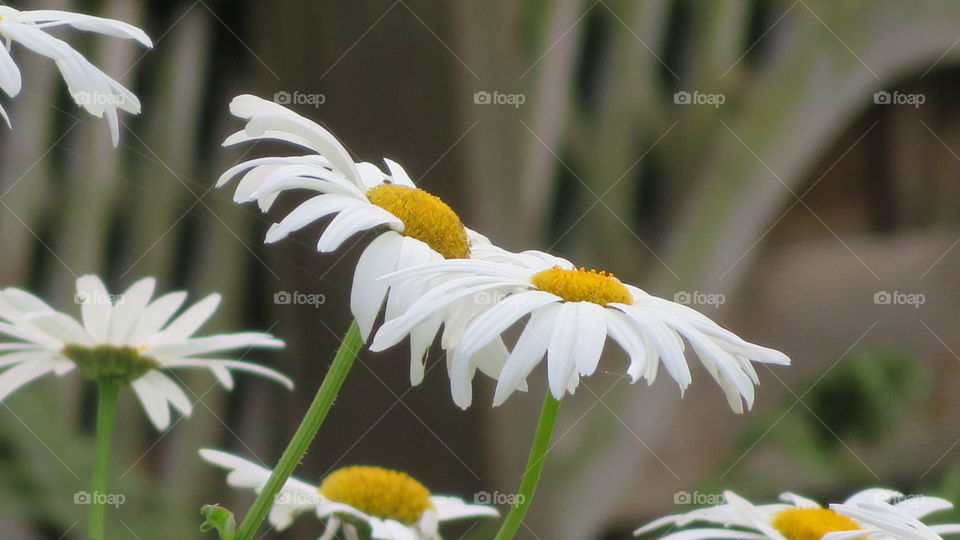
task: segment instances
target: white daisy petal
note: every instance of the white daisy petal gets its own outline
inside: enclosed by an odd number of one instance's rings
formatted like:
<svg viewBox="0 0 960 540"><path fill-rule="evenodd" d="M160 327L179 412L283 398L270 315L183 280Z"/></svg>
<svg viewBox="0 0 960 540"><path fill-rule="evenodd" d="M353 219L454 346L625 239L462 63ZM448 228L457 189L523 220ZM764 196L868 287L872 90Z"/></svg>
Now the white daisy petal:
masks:
<svg viewBox="0 0 960 540"><path fill-rule="evenodd" d="M465 518L486 516L487 517L499 517L499 513L495 508L485 505L469 504L456 497L438 496L435 495L430 497L437 514L437 518L440 522Z"/></svg>
<svg viewBox="0 0 960 540"><path fill-rule="evenodd" d="M276 242L314 222L329 215L362 205L362 203L351 197L333 194L326 194L316 196L302 203L277 224L271 227L266 236L266 243Z"/></svg>
<svg viewBox="0 0 960 540"><path fill-rule="evenodd" d="M160 357L173 357L177 358L210 353L210 352L259 347L279 348L284 346L282 341L276 339L269 334L254 332L239 333L216 335L186 339L181 341L150 346L147 352Z"/></svg>
<svg viewBox="0 0 960 540"><path fill-rule="evenodd" d="M135 283L117 298L111 317L108 333L108 341L120 344L126 343L151 299L156 283L155 278L145 278Z"/></svg>
<svg viewBox="0 0 960 540"><path fill-rule="evenodd" d="M81 303L81 308L83 323L87 331L95 342L106 342L109 337L109 331L110 319L113 308L112 300L101 280L97 276L85 275L77 279L77 292L74 299Z"/></svg>
<svg viewBox="0 0 960 540"><path fill-rule="evenodd" d="M129 337L130 343L142 343L146 342L163 328L180 308L187 297L186 292L175 292L164 295L150 303L143 311Z"/></svg>
<svg viewBox="0 0 960 540"><path fill-rule="evenodd" d="M57 361L42 357L39 357L34 359L21 362L0 373L0 401L4 400L7 396L36 379L45 375L58 368Z"/></svg>
<svg viewBox="0 0 960 540"><path fill-rule="evenodd" d="M15 96L20 93L22 83L20 70L15 63L6 47L0 46L0 88L11 97Z"/></svg>
<svg viewBox="0 0 960 540"><path fill-rule="evenodd" d="M592 375L596 369L602 353L608 332L606 321L605 311L601 306L588 302L575 303L577 311L577 329L572 351L577 371L582 376Z"/></svg>
<svg viewBox="0 0 960 540"><path fill-rule="evenodd" d="M471 355L494 339L524 316L537 309L548 304L562 300L553 294L540 291L529 291L513 295L502 301L495 304L474 319L467 328L459 342L458 349L462 354Z"/></svg>
<svg viewBox="0 0 960 540"><path fill-rule="evenodd" d="M364 342L368 340L377 316L383 304L387 293L388 285L378 278L394 270L403 240L400 235L392 231L388 231L374 239L362 253L357 263L354 276L350 301L351 311L355 317L361 332Z"/></svg>
<svg viewBox="0 0 960 540"><path fill-rule="evenodd" d="M141 377L130 384L134 392L141 403L150 420L157 429L162 431L169 427L170 421L170 412L168 402L166 397L162 390L155 387L149 380Z"/></svg>
<svg viewBox="0 0 960 540"><path fill-rule="evenodd" d="M259 375L265 378L271 379L290 389L294 386L292 380L278 372L269 368L254 363L235 360L194 358L183 358L179 359L164 361L163 367L172 369L179 368L195 368L210 369L227 388L232 388L232 379L229 374L229 370L243 371Z"/></svg>
<svg viewBox="0 0 960 540"><path fill-rule="evenodd" d="M522 383L542 358L547 350L551 337L554 324L559 312L559 304L551 304L533 313L531 318L510 354L498 379L493 402L494 407L502 404Z"/></svg>
<svg viewBox="0 0 960 540"><path fill-rule="evenodd" d="M151 39L140 29L125 22L77 13L55 10L33 10L18 13L13 19L17 22L29 22L42 24L47 27L62 24L66 24L81 30L95 32L115 37L134 39L148 47L153 47Z"/></svg>
<svg viewBox="0 0 960 540"><path fill-rule="evenodd" d="M51 312L28 315L24 319L24 323L42 332L56 342L66 344L92 345L93 341L83 326L71 317L59 312Z"/></svg>
<svg viewBox="0 0 960 540"><path fill-rule="evenodd" d="M192 404L181 387L166 375L156 370L149 372L142 377L159 392L164 395L166 400L184 416L190 416L192 409Z"/></svg>
<svg viewBox="0 0 960 540"><path fill-rule="evenodd" d="M107 118L114 147L119 143L119 125L117 108L138 114L141 105L135 95L91 63L82 55L65 42L46 33L47 29L64 25L68 25L80 30L94 32L110 36L135 39L148 47L153 45L143 30L123 22L81 14L54 10L21 11L5 6L0 25L0 36L7 44L0 53L0 88L10 96L16 96L21 88L21 78L19 70L10 54L9 44L16 42L34 52L52 59L59 70L70 93L78 105L94 116ZM9 119L1 107L0 112L9 125Z"/></svg>
<svg viewBox="0 0 960 540"><path fill-rule="evenodd" d="M219 294L211 294L189 308L175 319L161 331L154 335L149 341L154 344L175 343L188 339L214 314L222 298Z"/></svg>
<svg viewBox="0 0 960 540"><path fill-rule="evenodd" d="M317 250L321 252L329 252L337 250L343 242L354 235L369 229L383 225L401 226L404 224L397 217L383 209L373 206L360 206L356 205L342 210L334 217L321 236L317 244Z"/></svg>
<svg viewBox="0 0 960 540"><path fill-rule="evenodd" d="M290 526L297 515L315 507L322 499L316 491L316 487L295 478L289 478L276 497L276 502L271 509L268 520L279 532ZM227 480L229 485L240 488L249 489L259 492L266 483L271 474L271 470L225 452L209 449L202 449L198 451L204 460L217 466L230 470Z"/></svg>

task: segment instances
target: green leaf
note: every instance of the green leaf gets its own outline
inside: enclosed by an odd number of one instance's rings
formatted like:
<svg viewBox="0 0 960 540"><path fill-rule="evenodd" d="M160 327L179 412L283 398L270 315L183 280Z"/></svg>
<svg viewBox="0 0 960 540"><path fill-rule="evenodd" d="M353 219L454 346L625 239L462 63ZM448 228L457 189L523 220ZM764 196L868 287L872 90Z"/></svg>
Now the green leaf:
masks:
<svg viewBox="0 0 960 540"><path fill-rule="evenodd" d="M206 505L201 508L201 514L205 517L205 521L201 524L200 528L202 532L207 532L213 529L217 530L221 540L232 540L234 537L236 524L234 516L229 510L219 505Z"/></svg>

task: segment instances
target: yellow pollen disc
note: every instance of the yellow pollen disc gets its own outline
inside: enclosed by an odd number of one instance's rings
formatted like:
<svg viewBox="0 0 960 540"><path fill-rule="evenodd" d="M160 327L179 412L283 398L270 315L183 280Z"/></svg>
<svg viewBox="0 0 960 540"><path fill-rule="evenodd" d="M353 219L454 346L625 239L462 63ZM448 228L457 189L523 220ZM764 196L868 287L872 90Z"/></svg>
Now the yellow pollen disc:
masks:
<svg viewBox="0 0 960 540"><path fill-rule="evenodd" d="M331 501L349 505L369 515L383 519L392 519L408 524L413 524L420 520L424 512L432 507L429 489L405 473L373 466L351 466L336 470L324 479L318 489L319 493Z"/></svg>
<svg viewBox="0 0 960 540"><path fill-rule="evenodd" d="M774 515L772 526L789 540L820 540L826 533L857 530L861 527L852 519L827 508L790 508L781 511Z"/></svg>
<svg viewBox="0 0 960 540"><path fill-rule="evenodd" d="M541 290L552 293L570 302L578 302L585 301L603 305L610 303L632 303L632 296L624 285L612 274L606 272L583 268L575 269L566 269L555 266L549 269L538 272L531 277L532 284Z"/></svg>
<svg viewBox="0 0 960 540"><path fill-rule="evenodd" d="M403 234L421 241L446 258L468 258L470 250L465 228L457 214L439 198L423 190L395 184L383 183L367 191L367 196L371 203L386 210L400 219L404 224Z"/></svg>

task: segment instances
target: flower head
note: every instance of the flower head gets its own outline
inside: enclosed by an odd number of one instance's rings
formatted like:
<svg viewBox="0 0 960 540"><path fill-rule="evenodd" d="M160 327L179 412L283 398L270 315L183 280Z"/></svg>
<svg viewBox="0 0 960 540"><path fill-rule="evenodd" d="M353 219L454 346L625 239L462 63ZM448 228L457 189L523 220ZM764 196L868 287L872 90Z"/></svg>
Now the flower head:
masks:
<svg viewBox="0 0 960 540"><path fill-rule="evenodd" d="M113 145L117 146L119 141L118 108L136 114L140 113L140 102L134 94L91 63L82 55L65 42L48 34L47 30L55 27L66 26L116 37L134 39L148 47L153 47L150 38L139 28L120 21L64 11L50 10L37 10L21 11L8 6L0 6L0 38L5 46L0 46L0 89L12 97L20 93L22 81L20 71L9 51L11 43L16 42L37 53L54 60L75 102L91 114L99 118L106 116L110 128ZM9 119L5 111L0 106L0 114L9 125Z"/></svg>
<svg viewBox="0 0 960 540"><path fill-rule="evenodd" d="M434 495L421 483L406 473L372 466L348 466L334 471L324 477L318 487L294 478L289 479L279 493L269 515L269 522L278 530L286 529L300 513L314 511L316 516L327 521L327 528L321 540L334 538L341 528L346 529L349 538L356 537L358 529L368 532L370 538L381 540L439 540L438 523L469 518L499 516L495 508L482 505L468 504L456 497ZM203 448L199 453L208 462L230 470L227 480L231 486L260 491L271 474L270 470L228 453Z"/></svg>
<svg viewBox="0 0 960 540"><path fill-rule="evenodd" d="M120 295L110 295L98 276L87 275L78 279L74 300L81 305L81 321L55 310L36 296L16 288L0 289L0 333L15 340L0 344L0 367L5 369L0 375L0 400L33 380L51 372L62 375L76 369L92 380L110 379L131 386L155 426L162 430L170 424L170 404L186 416L191 412L191 403L181 387L164 372L176 369L208 369L225 388L233 387L231 370L246 371L277 381L292 389L292 381L275 371L256 364L223 357L225 351L283 347L283 342L266 333L253 332L222 334L200 337L193 336L214 313L220 301L220 295L210 295L176 316L188 296L183 292L174 292L152 299L156 281L152 278L141 279Z"/></svg>
<svg viewBox="0 0 960 540"><path fill-rule="evenodd" d="M353 235L372 229L380 232L363 251L356 266L351 295L351 307L364 339L368 338L384 303L386 319L396 317L425 290L422 284L410 283L391 287L378 278L395 271L441 260L471 257L488 251L489 240L465 227L456 213L439 198L417 187L398 163L385 158L388 175L371 163L355 162L346 149L330 132L314 122L278 104L250 95L240 95L231 102L231 113L248 121L245 128L229 137L224 144L229 145L254 140L270 139L284 141L304 148L312 153L304 155L250 159L229 169L219 179L217 185L222 186L240 174L234 196L236 202L257 202L262 211L268 211L281 192L300 189L317 193L291 211L267 231L266 242L277 242L292 233L331 215L335 216L319 237L317 249L322 252L334 251ZM444 324L443 342L451 342L457 331L457 322L446 320L443 313L438 313L410 329L411 383L418 384L423 378L425 353ZM479 368L495 377L507 353L501 341L496 340L477 354Z"/></svg>
<svg viewBox="0 0 960 540"><path fill-rule="evenodd" d="M662 540L689 540L722 538L752 540L868 540L938 540L945 534L960 534L960 524L925 525L921 520L931 513L952 508L953 504L943 499L926 496L905 497L902 493L886 489L872 488L854 494L843 503L824 507L812 500L790 493L781 494L782 503L755 505L729 491L724 493L725 503L715 506L660 518L638 529L634 534L641 535L668 526L683 529L663 535ZM696 522L710 525L699 527L687 527Z"/></svg>
<svg viewBox="0 0 960 540"><path fill-rule="evenodd" d="M751 362L787 365L790 361L783 353L747 342L691 308L662 299L622 282L610 273L576 267L568 261L542 252L532 251L516 254L488 246L482 259L442 261L394 273L384 279L392 284L430 280L439 275L456 276L447 278L420 296L403 315L386 322L376 334L371 349L378 350L398 342L422 321L478 296L497 299L472 315L452 350L451 377L454 400L464 408L472 402L471 381L475 367L474 354L527 315L529 319L499 375L493 404L498 405L522 385L529 374L546 354L549 387L556 399L576 389L581 376L591 375L597 368L608 335L625 350L631 361L626 373L635 381L644 378L652 384L661 362L683 390L691 383L691 374L684 355L685 338L725 394L733 411L741 412L752 404L757 376Z"/></svg>

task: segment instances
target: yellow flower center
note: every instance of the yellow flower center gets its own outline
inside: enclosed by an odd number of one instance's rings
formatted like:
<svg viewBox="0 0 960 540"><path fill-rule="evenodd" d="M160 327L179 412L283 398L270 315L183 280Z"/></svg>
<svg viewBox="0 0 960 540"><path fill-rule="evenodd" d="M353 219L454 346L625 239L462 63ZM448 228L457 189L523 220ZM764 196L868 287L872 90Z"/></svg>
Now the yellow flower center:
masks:
<svg viewBox="0 0 960 540"><path fill-rule="evenodd" d="M457 214L439 198L423 190L395 184L383 183L367 191L367 196L371 203L386 210L400 219L404 224L403 234L421 241L446 258L468 258L470 250L465 228Z"/></svg>
<svg viewBox="0 0 960 540"><path fill-rule="evenodd" d="M383 519L392 519L408 524L413 524L420 520L424 512L432 507L429 489L405 473L373 466L351 466L336 470L324 479L318 489L319 493L331 501L349 505L369 515Z"/></svg>
<svg viewBox="0 0 960 540"><path fill-rule="evenodd" d="M578 302L585 301L603 305L610 303L632 303L632 296L624 285L612 274L606 272L583 268L575 269L566 269L555 266L549 269L538 272L531 277L532 284L541 290L552 293L570 302Z"/></svg>
<svg viewBox="0 0 960 540"><path fill-rule="evenodd" d="M857 530L861 527L852 519L827 508L789 508L775 514L771 525L789 540L820 540L826 533Z"/></svg>

